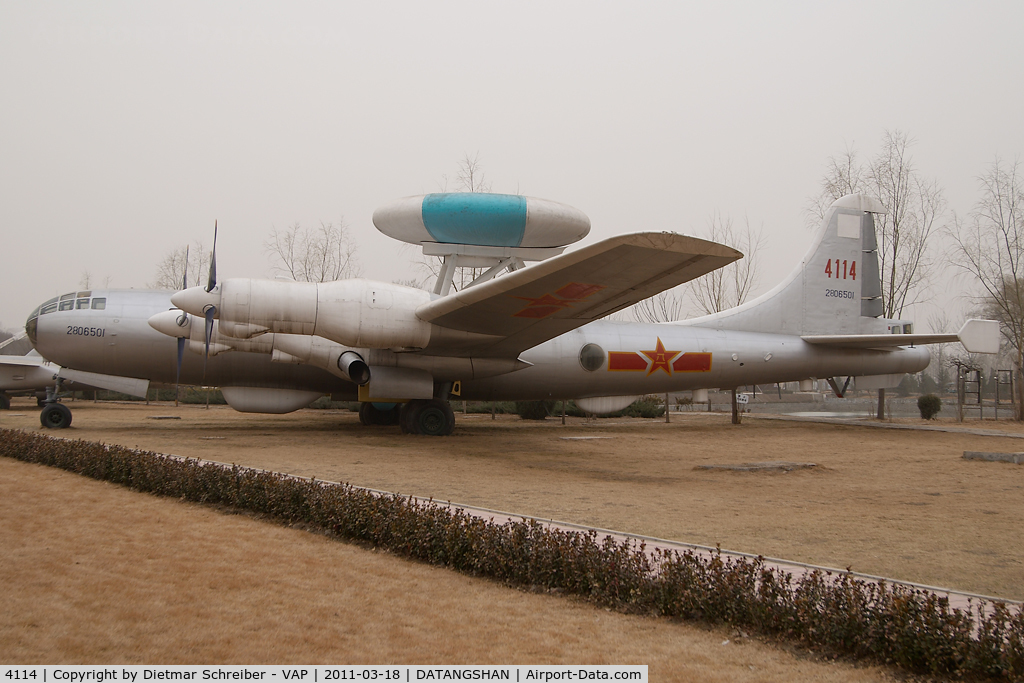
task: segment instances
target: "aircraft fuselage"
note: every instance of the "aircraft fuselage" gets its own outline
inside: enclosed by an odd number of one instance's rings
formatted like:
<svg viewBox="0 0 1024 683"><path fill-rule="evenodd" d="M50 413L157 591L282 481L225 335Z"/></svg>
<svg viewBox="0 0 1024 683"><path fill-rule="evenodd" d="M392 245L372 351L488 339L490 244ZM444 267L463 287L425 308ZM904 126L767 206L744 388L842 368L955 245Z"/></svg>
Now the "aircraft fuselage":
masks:
<svg viewBox="0 0 1024 683"><path fill-rule="evenodd" d="M481 359L425 357L420 354L357 349L375 364L402 367L430 367L435 381L462 381L461 398L472 400L528 400L633 395L792 381L815 377L878 375L917 372L928 366L928 349L895 347L884 351L814 346L793 335L746 332L696 327L681 323L641 324L598 320L525 351L520 357L529 367L479 379ZM39 353L62 366L83 371L147 379L171 385L176 379L176 340L153 329L147 322L152 315L172 308L169 291L141 290L92 291L92 300L104 299L102 310L87 304L39 314L32 332ZM219 353L205 360L201 354L185 351L179 380L184 384L311 390L356 399L355 384L313 365L273 362L270 353L231 351ZM254 338L266 344L273 333Z"/></svg>

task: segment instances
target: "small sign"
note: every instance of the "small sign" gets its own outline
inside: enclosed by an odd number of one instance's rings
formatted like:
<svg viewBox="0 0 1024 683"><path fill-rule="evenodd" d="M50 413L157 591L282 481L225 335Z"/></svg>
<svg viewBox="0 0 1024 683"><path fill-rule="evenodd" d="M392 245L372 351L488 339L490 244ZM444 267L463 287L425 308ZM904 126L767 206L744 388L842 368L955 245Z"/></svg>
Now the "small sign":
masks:
<svg viewBox="0 0 1024 683"><path fill-rule="evenodd" d="M736 402L739 404L747 404L750 398L748 394L737 393L736 398Z"/></svg>

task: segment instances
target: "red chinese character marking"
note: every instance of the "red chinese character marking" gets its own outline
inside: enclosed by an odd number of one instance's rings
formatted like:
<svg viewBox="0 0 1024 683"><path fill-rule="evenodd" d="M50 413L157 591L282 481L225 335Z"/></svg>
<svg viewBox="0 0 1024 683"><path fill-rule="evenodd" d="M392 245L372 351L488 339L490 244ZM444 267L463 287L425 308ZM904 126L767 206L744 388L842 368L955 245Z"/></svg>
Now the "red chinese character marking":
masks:
<svg viewBox="0 0 1024 683"><path fill-rule="evenodd" d="M547 293L535 298L525 297L514 297L529 302L527 306L512 316L514 317L537 318L543 318L569 307L586 299L606 287L600 285L579 283L570 283L551 293Z"/></svg>

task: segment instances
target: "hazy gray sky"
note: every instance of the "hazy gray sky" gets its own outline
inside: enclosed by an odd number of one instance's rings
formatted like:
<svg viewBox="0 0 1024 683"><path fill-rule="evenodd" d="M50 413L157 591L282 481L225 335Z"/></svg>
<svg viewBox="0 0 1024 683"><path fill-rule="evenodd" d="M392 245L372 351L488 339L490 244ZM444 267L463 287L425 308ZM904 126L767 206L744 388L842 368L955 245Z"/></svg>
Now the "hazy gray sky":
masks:
<svg viewBox="0 0 1024 683"><path fill-rule="evenodd" d="M771 243L763 256L762 291L782 279L806 250L805 206L818 189L827 158L853 145L866 157L876 150L886 128L910 132L917 168L943 185L950 208L965 214L977 198L977 177L997 155L1011 161L1024 152L1024 2L688 3L415 2L339 3L26 3L3 0L0 4L0 218L3 255L0 326L18 327L38 302L76 288L84 270L116 287L144 287L168 251L199 239L209 244L214 220L219 220L218 269L220 277L271 275L263 244L271 229L345 219L358 243L365 276L382 280L405 279L418 254L377 233L370 220L374 208L401 196L435 191L465 153L477 154L495 192L518 192L565 202L589 214L593 227L589 241L639 229L697 233L714 211L762 226Z"/></svg>

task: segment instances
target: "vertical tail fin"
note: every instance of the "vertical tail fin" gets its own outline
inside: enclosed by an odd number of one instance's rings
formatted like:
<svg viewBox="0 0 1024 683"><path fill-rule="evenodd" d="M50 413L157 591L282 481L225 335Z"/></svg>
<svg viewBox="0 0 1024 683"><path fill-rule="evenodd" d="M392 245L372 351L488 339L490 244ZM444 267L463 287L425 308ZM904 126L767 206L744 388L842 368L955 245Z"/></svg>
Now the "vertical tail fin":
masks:
<svg viewBox="0 0 1024 683"><path fill-rule="evenodd" d="M854 194L839 198L829 207L810 249L797 268L780 284L767 293L738 307L686 322L701 327L801 335L810 334L875 334L888 332L889 322L879 317L883 314L881 283L873 214L886 212L880 202L866 195Z"/></svg>

